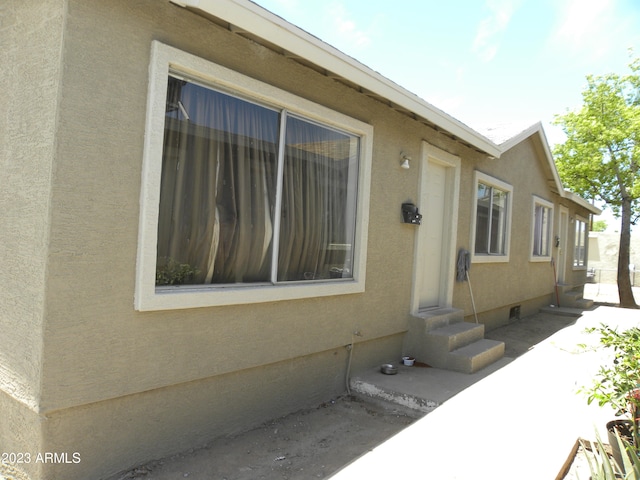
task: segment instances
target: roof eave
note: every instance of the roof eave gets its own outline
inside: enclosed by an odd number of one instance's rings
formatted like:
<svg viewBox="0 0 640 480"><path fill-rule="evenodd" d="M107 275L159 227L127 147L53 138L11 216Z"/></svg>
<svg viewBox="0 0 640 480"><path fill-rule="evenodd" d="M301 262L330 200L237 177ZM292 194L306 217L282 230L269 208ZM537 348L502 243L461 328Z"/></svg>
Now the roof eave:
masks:
<svg viewBox="0 0 640 480"><path fill-rule="evenodd" d="M602 214L602 210L589 202L580 196L574 193L564 189L563 193L563 197L568 199L586 209L591 213L595 215L599 215Z"/></svg>
<svg viewBox="0 0 640 480"><path fill-rule="evenodd" d="M352 58L310 34L250 1L242 0L169 0L173 3L205 16L213 16L231 24L236 28L247 32L327 70L392 103L411 112L489 156L500 157L501 151L497 145L476 131Z"/></svg>

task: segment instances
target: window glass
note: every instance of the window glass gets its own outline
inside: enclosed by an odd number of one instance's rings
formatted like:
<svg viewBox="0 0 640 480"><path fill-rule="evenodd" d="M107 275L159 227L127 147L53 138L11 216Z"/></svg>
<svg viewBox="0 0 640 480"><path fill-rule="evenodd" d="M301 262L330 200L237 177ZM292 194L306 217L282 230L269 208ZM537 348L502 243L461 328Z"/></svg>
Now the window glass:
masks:
<svg viewBox="0 0 640 480"><path fill-rule="evenodd" d="M507 217L509 197L509 193L498 188L478 181L477 190L476 219L475 250L475 254L496 255L506 255L507 228Z"/></svg>
<svg viewBox="0 0 640 480"><path fill-rule="evenodd" d="M352 277L352 246L354 242L357 187L358 138L294 117L287 117L281 211L278 274L278 281L304 280Z"/></svg>
<svg viewBox="0 0 640 480"><path fill-rule="evenodd" d="M546 205L536 202L534 207L533 232L533 246L532 255L535 256L547 257L551 255L551 244L552 208Z"/></svg>
<svg viewBox="0 0 640 480"><path fill-rule="evenodd" d="M574 267L586 267L586 241L587 237L586 222L580 220L576 220L575 240L574 255Z"/></svg>
<svg viewBox="0 0 640 480"><path fill-rule="evenodd" d="M356 214L359 138L300 118L287 116L287 112L272 109L184 80L170 77L167 94L158 225L156 285L201 284L250 284L352 277ZM280 145L280 125L285 125L284 145Z"/></svg>

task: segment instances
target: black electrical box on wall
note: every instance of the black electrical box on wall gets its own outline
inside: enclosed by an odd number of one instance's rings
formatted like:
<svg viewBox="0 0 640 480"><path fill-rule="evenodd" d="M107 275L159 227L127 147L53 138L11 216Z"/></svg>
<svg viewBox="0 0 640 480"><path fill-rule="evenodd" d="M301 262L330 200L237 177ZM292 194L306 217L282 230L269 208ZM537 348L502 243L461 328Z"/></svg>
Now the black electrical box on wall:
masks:
<svg viewBox="0 0 640 480"><path fill-rule="evenodd" d="M419 225L421 224L422 215L418 212L418 208L414 204L410 203L402 203L402 211L403 219L404 223Z"/></svg>

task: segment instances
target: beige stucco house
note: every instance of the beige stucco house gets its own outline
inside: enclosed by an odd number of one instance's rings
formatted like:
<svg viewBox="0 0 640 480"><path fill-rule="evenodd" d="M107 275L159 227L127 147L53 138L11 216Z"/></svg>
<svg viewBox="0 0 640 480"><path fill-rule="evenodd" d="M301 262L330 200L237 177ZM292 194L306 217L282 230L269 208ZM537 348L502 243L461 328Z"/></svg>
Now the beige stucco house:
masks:
<svg viewBox="0 0 640 480"><path fill-rule="evenodd" d="M586 222L594 207L563 189L540 124L500 138L497 131L480 134L340 52L246 0L39 0L10 0L1 7L3 113L0 117L0 248L3 265L0 274L0 451L23 455L10 466L36 479L99 479L145 461L185 449L344 393L350 344L357 342L350 369L354 372L409 353L429 360L428 319L444 314L442 328L463 319L492 328L556 302L554 274L565 290L585 284ZM403 220L402 204L415 204L419 215ZM487 346L500 356L500 345Z"/></svg>

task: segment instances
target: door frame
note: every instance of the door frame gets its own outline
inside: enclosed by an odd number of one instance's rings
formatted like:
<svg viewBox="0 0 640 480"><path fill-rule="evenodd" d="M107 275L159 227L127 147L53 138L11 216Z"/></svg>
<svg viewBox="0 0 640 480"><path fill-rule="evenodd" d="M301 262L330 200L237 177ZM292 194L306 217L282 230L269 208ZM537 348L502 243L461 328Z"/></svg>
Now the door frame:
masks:
<svg viewBox="0 0 640 480"><path fill-rule="evenodd" d="M424 211L428 208L427 175L429 164L434 163L446 168L445 203L444 220L442 234L443 251L441 269L440 287L438 305L432 308L451 307L452 305L456 258L456 254L461 166L461 159L456 155L452 154L423 141L421 149L418 178L419 177L418 193L419 207ZM414 261L411 306L411 313L417 313L420 309L421 280L425 267L420 260L424 246L417 230L414 242ZM416 228L424 228L424 225Z"/></svg>

